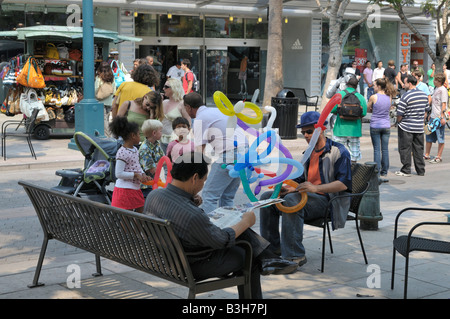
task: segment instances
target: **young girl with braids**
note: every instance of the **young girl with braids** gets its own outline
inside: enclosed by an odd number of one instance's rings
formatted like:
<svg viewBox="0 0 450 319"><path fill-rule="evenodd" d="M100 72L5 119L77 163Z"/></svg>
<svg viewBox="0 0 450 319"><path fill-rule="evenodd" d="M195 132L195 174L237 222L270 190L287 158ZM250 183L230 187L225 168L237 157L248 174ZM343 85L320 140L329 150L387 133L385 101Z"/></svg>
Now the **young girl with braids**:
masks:
<svg viewBox="0 0 450 319"><path fill-rule="evenodd" d="M112 206L130 210L134 210L138 212L142 212L145 201L140 186L141 182L148 182L148 178L142 169L139 162L139 154L138 150L134 145L139 144L140 138L139 127L137 123L129 121L126 117L119 116L115 118L110 125L111 132L117 137L121 136L124 142L116 154L116 165L115 170L116 180L112 198Z"/></svg>

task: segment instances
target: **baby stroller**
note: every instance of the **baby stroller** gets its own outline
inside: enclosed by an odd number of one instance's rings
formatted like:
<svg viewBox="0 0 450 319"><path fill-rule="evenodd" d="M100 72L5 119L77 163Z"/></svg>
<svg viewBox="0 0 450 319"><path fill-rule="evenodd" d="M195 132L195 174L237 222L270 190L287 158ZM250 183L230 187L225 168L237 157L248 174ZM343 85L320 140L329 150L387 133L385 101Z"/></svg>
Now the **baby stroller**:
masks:
<svg viewBox="0 0 450 319"><path fill-rule="evenodd" d="M111 182L115 182L115 156L122 143L115 139L96 136L90 136L82 132L76 132L74 135L74 140L78 148L85 158L84 169L64 169L56 171L56 175L62 177L59 185L52 188L53 190L107 204L111 204L112 192L106 188Z"/></svg>

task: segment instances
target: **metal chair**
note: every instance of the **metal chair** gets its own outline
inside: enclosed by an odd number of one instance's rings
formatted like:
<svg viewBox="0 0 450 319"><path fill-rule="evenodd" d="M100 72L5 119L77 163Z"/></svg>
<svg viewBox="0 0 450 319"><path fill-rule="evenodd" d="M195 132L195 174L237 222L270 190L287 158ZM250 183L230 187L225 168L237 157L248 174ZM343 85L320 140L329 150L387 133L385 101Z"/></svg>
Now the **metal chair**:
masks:
<svg viewBox="0 0 450 319"><path fill-rule="evenodd" d="M305 224L316 227L323 228L322 249L321 272L324 272L325 250L326 234L328 233L331 254L333 253L333 249L330 228L329 224L332 220L330 213L334 201L340 199L347 197L351 197L351 202L347 219L347 221L354 220L359 240L365 263L368 264L366 255L358 223L358 216L360 204L363 197L369 188L370 179L375 169L375 165L366 165L355 163L352 166L352 192L347 194L335 196L329 201L325 217L309 221L305 221Z"/></svg>
<svg viewBox="0 0 450 319"><path fill-rule="evenodd" d="M20 121L16 120L10 120L3 122L1 129L1 150L4 160L6 160L6 139L8 136L13 137L25 137L27 141L32 157L37 160L36 154L33 147L31 139L34 127L33 123L36 121L37 115L39 111L38 109L34 109L31 116L29 118L25 118ZM15 130L9 130L8 132L8 127L13 125L17 125ZM21 127L24 127L26 131L18 130Z"/></svg>
<svg viewBox="0 0 450 319"><path fill-rule="evenodd" d="M318 111L318 104L319 96L311 96L307 95L306 90L302 88L284 88L290 90L295 94L295 96L299 98L299 105L305 105L306 107L306 112L308 111L308 107L313 107L314 111Z"/></svg>
<svg viewBox="0 0 450 319"><path fill-rule="evenodd" d="M431 252L445 254L450 254L450 241L445 241L429 238L433 236L433 229L435 230L439 227L450 226L450 222L431 222L425 221L415 224L409 231L407 235L398 236L399 219L402 214L408 211L422 212L426 212L429 218L429 212L450 212L450 209L424 208L414 207L410 207L402 210L397 214L395 222L393 246L392 274L391 281L391 289L394 289L394 276L396 252L400 253L401 255L405 257L405 267L404 290L404 299L407 299L408 271L410 252L417 251ZM419 229L422 229L426 227L427 232L426 233L428 238L423 237L413 236ZM446 236L448 236L450 229L447 229Z"/></svg>

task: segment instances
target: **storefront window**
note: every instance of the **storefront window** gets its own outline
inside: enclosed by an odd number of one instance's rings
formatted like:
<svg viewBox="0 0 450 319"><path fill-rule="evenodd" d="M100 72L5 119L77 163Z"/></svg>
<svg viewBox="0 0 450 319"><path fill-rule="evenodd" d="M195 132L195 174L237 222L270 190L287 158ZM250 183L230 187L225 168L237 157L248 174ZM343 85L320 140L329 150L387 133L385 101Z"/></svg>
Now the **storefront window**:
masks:
<svg viewBox="0 0 450 319"><path fill-rule="evenodd" d="M135 32L136 36L157 36L157 18L158 18L156 14L138 14L138 15L135 19Z"/></svg>
<svg viewBox="0 0 450 319"><path fill-rule="evenodd" d="M257 19L246 19L246 38L251 39L267 39L268 35L268 23L263 21L264 22L260 22L259 23Z"/></svg>
<svg viewBox="0 0 450 319"><path fill-rule="evenodd" d="M352 28L344 44L342 56L342 64L340 70L340 74L346 65L355 60L358 64L358 69L363 70L365 61L372 61L372 69L375 68L376 62L381 60L386 68L388 60L393 59L398 66L397 60L398 45L397 36L398 23L394 21L382 21L380 28L369 28L365 22L359 26ZM322 87L326 79L326 75L328 67L327 65L329 56L329 23L324 21L322 27ZM342 27L343 30L353 21L346 21Z"/></svg>
<svg viewBox="0 0 450 319"><path fill-rule="evenodd" d="M1 4L0 21L0 31L9 31L19 27L24 27L25 23L24 6L18 7L20 6L14 6L6 4Z"/></svg>
<svg viewBox="0 0 450 319"><path fill-rule="evenodd" d="M160 15L160 27L161 29L160 36L175 37L203 37L203 25L202 21L199 16L184 16L172 15L170 20L167 15Z"/></svg>
<svg viewBox="0 0 450 319"><path fill-rule="evenodd" d="M231 22L229 18L223 18L205 17L205 36L208 38L244 38L244 27L243 19L239 18L235 18Z"/></svg>

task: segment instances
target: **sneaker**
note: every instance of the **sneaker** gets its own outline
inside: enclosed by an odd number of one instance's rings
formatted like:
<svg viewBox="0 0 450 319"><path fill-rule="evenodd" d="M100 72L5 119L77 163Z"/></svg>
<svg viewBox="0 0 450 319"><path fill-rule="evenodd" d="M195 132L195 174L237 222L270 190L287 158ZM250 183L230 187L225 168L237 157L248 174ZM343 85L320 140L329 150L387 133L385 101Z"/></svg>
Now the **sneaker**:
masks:
<svg viewBox="0 0 450 319"><path fill-rule="evenodd" d="M431 159L429 155L423 155L423 158L426 160L430 160Z"/></svg>
<svg viewBox="0 0 450 319"><path fill-rule="evenodd" d="M432 164L436 163L440 163L442 160L442 159L438 157L434 157L433 159L428 162L430 163L434 163Z"/></svg>
<svg viewBox="0 0 450 319"><path fill-rule="evenodd" d="M395 175L400 176L406 177L410 177L411 175L400 171L396 171L395 174Z"/></svg>
<svg viewBox="0 0 450 319"><path fill-rule="evenodd" d="M297 263L298 265L298 267L300 267L307 263L307 261L306 256L302 256L304 257L297 258L292 260L292 261Z"/></svg>

